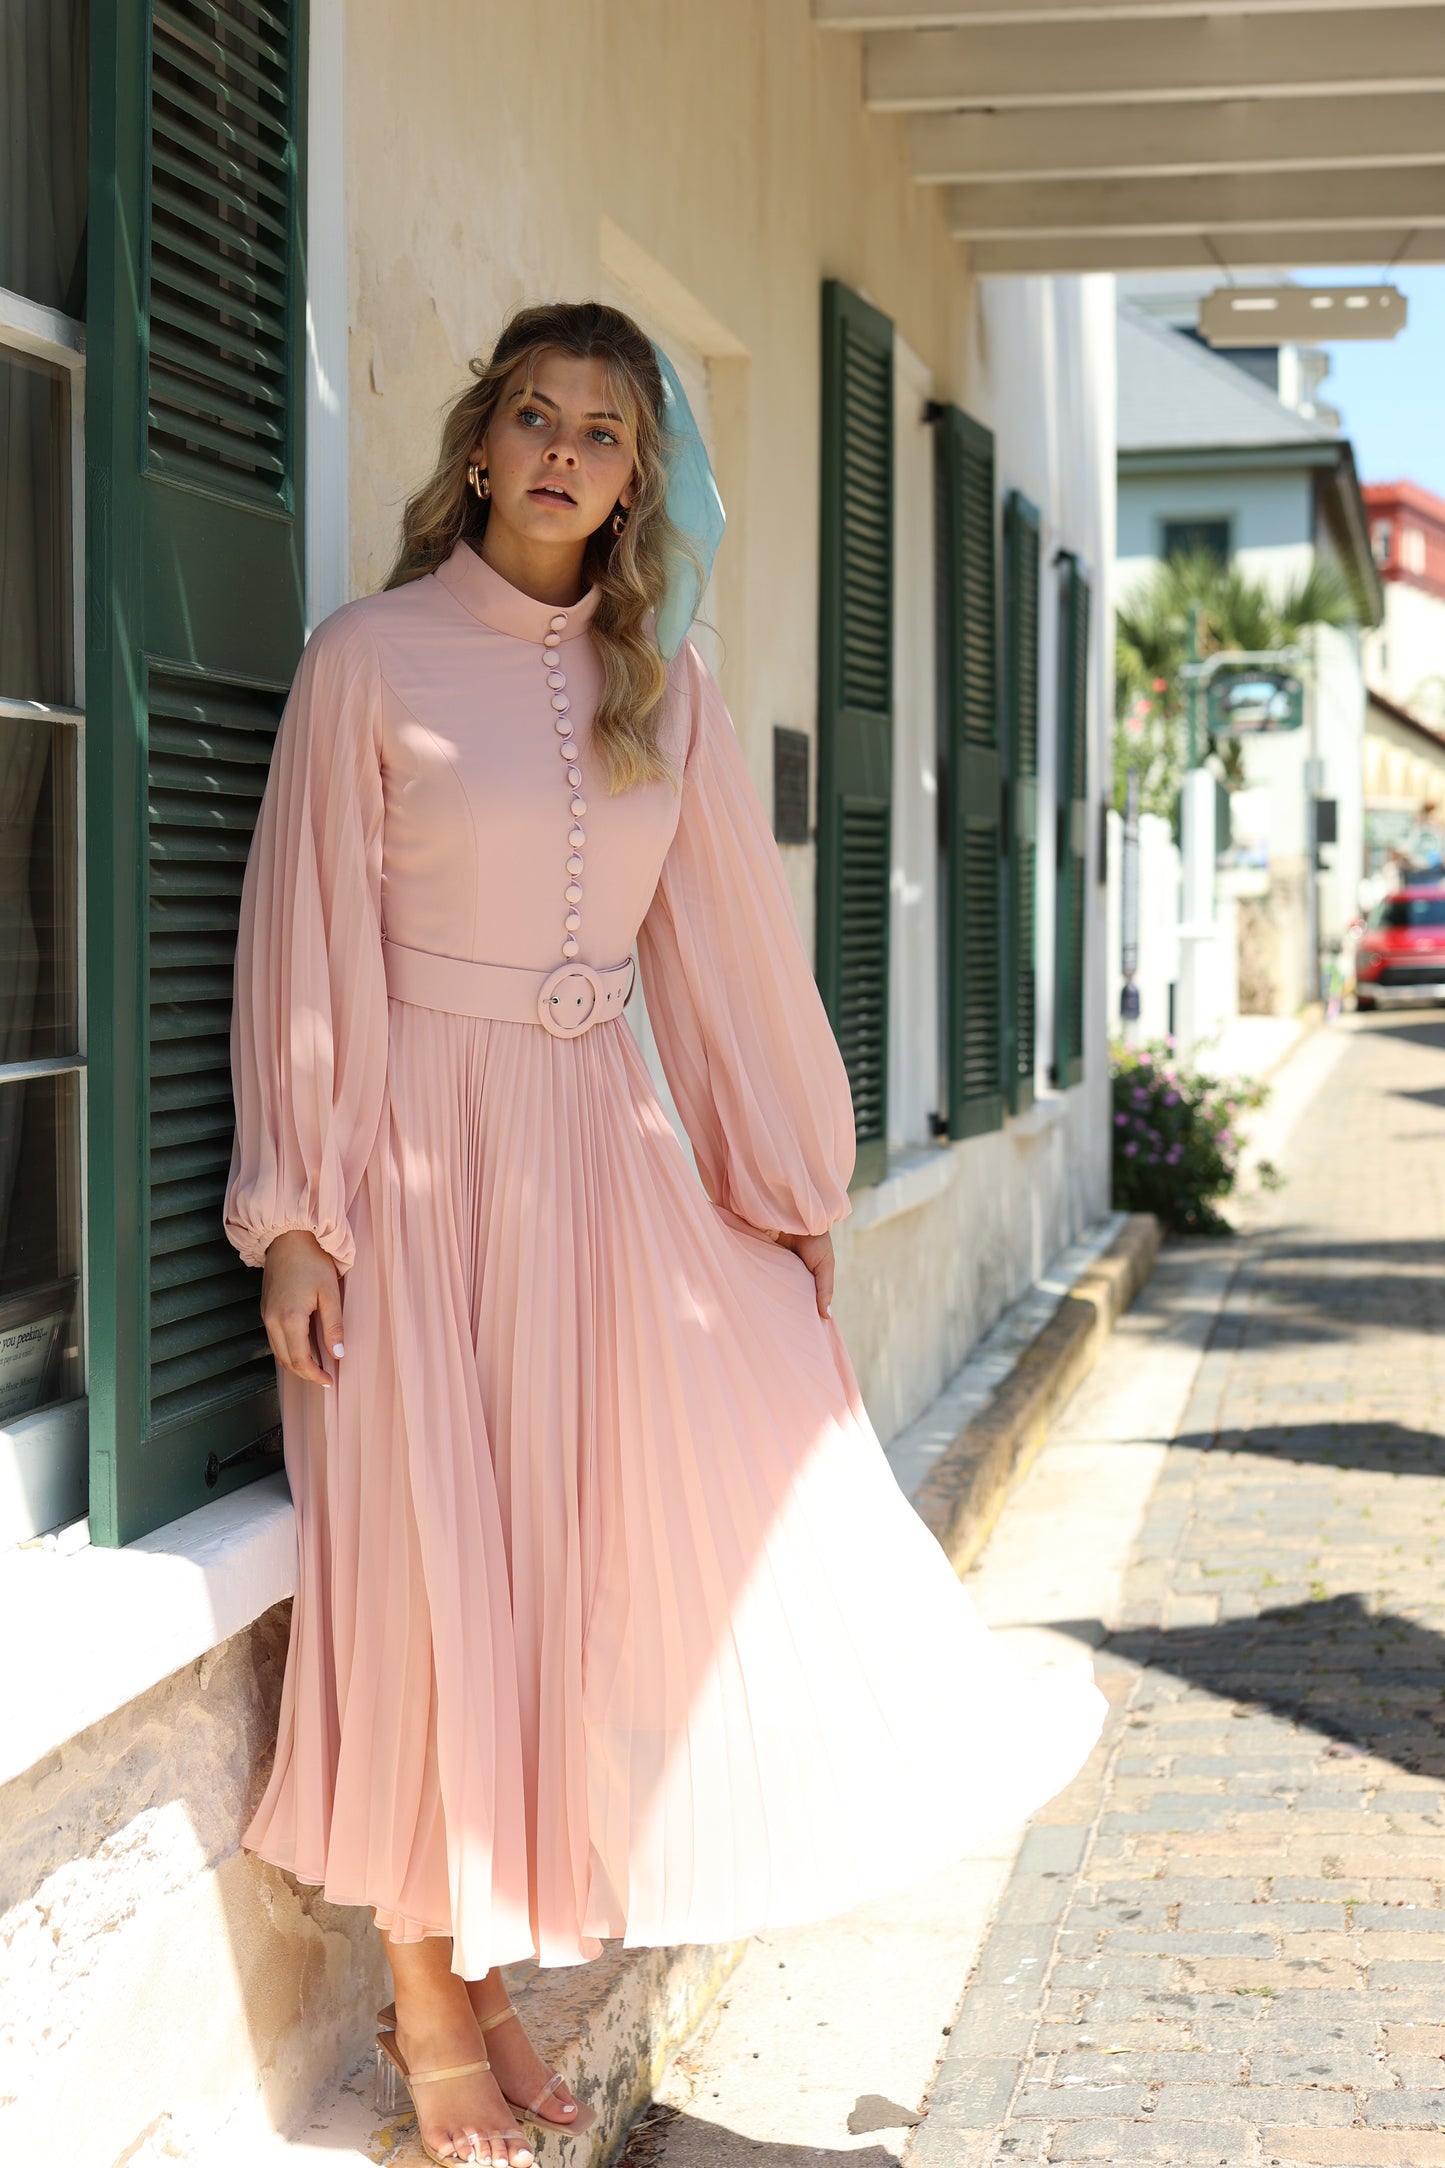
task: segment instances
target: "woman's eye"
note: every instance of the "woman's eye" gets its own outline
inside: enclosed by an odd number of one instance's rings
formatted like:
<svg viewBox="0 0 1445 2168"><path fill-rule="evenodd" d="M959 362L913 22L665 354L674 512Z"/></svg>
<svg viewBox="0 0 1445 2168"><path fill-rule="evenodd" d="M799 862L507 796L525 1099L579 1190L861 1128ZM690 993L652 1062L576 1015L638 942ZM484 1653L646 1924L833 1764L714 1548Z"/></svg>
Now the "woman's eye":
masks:
<svg viewBox="0 0 1445 2168"><path fill-rule="evenodd" d="M620 441L613 432L604 428L596 428L591 433L595 438L601 440L608 446L614 446Z"/></svg>
<svg viewBox="0 0 1445 2168"><path fill-rule="evenodd" d="M524 407L518 410L517 418L524 423L534 420L545 423L546 417L536 408Z"/></svg>

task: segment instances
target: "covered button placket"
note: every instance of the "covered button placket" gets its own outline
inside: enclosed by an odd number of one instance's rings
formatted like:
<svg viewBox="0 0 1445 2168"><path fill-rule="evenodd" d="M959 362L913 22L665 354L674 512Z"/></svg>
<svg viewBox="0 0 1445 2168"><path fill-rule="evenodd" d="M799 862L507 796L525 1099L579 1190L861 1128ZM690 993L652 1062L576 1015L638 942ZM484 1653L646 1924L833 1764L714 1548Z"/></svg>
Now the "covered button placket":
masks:
<svg viewBox="0 0 1445 2168"><path fill-rule="evenodd" d="M569 960L578 954L585 831L580 822L587 809L581 790L580 750L574 738L570 719L566 677L560 665L560 639L567 622L567 612L559 612L550 619L548 631L543 640L542 653L560 745L558 749L567 766L566 773L571 792L570 808L574 820L569 832L569 854L566 860L567 879L563 892L567 908L563 922L562 957Z"/></svg>

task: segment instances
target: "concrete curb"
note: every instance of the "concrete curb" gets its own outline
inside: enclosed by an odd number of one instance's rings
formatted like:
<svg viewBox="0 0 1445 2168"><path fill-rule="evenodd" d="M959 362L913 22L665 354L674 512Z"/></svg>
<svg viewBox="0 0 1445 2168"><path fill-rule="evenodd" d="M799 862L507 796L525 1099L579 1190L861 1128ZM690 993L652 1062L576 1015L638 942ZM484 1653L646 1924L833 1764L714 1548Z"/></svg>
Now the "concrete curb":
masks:
<svg viewBox="0 0 1445 2168"><path fill-rule="evenodd" d="M624 1949L619 1942L604 1947L602 1958L578 1967L540 1968L531 1962L502 1968L513 2000L540 2054L563 2071L577 2096L598 2108L598 2123L581 2139L562 2133L543 2135L537 2123L524 2125L538 2168L600 2168L612 2158L634 2118L648 2102L668 2063L691 2036L747 1948L746 1943Z"/></svg>
<svg viewBox="0 0 1445 2168"><path fill-rule="evenodd" d="M1149 1278L1163 1237L1160 1222L1151 1214L1132 1214L1108 1250L1081 1274L1053 1317L1023 1352L987 1407L966 1422L914 1494L914 1505L960 1574L976 1559L1000 1512L1010 1485L1038 1453L1054 1420L1095 1362L1114 1325Z"/></svg>

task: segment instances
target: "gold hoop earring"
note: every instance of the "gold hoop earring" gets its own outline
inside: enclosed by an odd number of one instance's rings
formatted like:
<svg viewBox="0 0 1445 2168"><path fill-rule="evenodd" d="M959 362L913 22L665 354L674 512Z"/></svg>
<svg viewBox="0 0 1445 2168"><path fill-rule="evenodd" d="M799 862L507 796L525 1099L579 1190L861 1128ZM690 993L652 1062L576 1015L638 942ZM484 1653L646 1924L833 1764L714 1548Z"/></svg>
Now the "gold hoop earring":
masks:
<svg viewBox="0 0 1445 2168"><path fill-rule="evenodd" d="M477 464L473 463L468 466L467 478L469 484L480 500L490 499L491 487L489 477L485 469L481 469Z"/></svg>
<svg viewBox="0 0 1445 2168"><path fill-rule="evenodd" d="M619 506L612 517L611 526L614 535L620 537L628 523L629 515L628 510Z"/></svg>

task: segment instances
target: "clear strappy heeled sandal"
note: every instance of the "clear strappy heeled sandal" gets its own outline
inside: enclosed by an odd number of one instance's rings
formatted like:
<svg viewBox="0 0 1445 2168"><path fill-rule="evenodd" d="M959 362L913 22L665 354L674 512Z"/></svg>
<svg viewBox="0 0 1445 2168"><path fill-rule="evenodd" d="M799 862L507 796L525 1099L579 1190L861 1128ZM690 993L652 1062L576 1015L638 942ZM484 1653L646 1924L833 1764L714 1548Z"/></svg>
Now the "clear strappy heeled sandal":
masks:
<svg viewBox="0 0 1445 2168"><path fill-rule="evenodd" d="M515 2100L503 2090L503 2097L518 2114L532 2120L541 2128L567 2135L579 2134L595 2127L598 2112L590 2104L576 2104L575 2113L564 2119L541 2113L543 2103L565 2081L560 2071L552 2070L531 2102ZM484 2033L517 2014L509 2000L499 2012L479 2022L479 2029ZM377 2013L379 2023L385 2027L395 2027L395 2003L391 2002Z"/></svg>
<svg viewBox="0 0 1445 2168"><path fill-rule="evenodd" d="M425 2071L408 2071L393 2029L376 2034L377 2056L373 2100L377 2114L391 2115L403 2107L403 2091L408 2095L421 2123L414 2088L417 2084L455 2078L491 2069L487 2057L456 2065ZM465 2157L456 2153L440 2154L431 2147L418 2129L417 2136L428 2161L440 2168L462 2168ZM489 2149L495 2139L528 2141L520 2127L484 2134ZM389 2006L394 2026L395 2004Z"/></svg>

